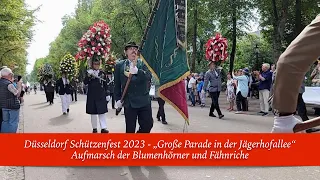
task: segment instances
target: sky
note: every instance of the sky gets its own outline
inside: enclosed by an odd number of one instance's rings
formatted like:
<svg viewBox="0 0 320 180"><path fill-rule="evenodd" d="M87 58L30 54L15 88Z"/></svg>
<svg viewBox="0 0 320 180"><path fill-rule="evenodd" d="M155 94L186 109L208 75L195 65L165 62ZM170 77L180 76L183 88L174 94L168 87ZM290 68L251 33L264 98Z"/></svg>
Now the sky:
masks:
<svg viewBox="0 0 320 180"><path fill-rule="evenodd" d="M25 0L30 9L34 9L41 6L40 10L36 14L36 18L42 22L38 22L34 28L35 34L32 41L30 46L27 51L28 53L28 61L29 65L27 67L27 72L31 74L35 61L39 58L46 57L49 53L50 43L54 41L59 34L62 28L62 22L61 20L64 15L74 13L76 5L78 0ZM256 23L252 23L252 31L256 31L258 27Z"/></svg>
<svg viewBox="0 0 320 180"><path fill-rule="evenodd" d="M27 9L35 9L41 5L40 10L36 14L37 19L41 21L34 26L35 34L32 41L30 46L27 51L28 53L28 63L31 63L27 67L27 73L31 73L35 60L47 56L49 53L49 46L51 42L53 42L60 32L62 28L62 23L61 19L64 15L74 13L77 2L77 0L26 0L26 4L30 7Z"/></svg>

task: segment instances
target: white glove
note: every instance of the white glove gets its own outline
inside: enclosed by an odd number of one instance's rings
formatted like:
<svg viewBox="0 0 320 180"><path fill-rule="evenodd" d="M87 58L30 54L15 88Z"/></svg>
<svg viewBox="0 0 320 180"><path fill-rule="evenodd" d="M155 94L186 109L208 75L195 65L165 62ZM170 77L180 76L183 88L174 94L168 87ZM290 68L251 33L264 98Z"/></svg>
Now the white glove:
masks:
<svg viewBox="0 0 320 180"><path fill-rule="evenodd" d="M91 69L90 69L86 71L88 72L87 73L90 75L91 75L95 72Z"/></svg>
<svg viewBox="0 0 320 180"><path fill-rule="evenodd" d="M130 74L137 74L138 72L138 68L135 66L130 66L130 72L129 70Z"/></svg>
<svg viewBox="0 0 320 180"><path fill-rule="evenodd" d="M108 103L111 99L111 97L110 96L106 96L106 100Z"/></svg>
<svg viewBox="0 0 320 180"><path fill-rule="evenodd" d="M272 133L294 133L293 130L296 124L301 123L302 121L294 117L294 115L289 115L291 116L287 116L277 117L277 115L274 119L274 124L272 129Z"/></svg>
<svg viewBox="0 0 320 180"><path fill-rule="evenodd" d="M205 94L205 92L202 88L201 93L201 94Z"/></svg>
<svg viewBox="0 0 320 180"><path fill-rule="evenodd" d="M120 100L119 99L116 103L116 108L122 108L122 104Z"/></svg>

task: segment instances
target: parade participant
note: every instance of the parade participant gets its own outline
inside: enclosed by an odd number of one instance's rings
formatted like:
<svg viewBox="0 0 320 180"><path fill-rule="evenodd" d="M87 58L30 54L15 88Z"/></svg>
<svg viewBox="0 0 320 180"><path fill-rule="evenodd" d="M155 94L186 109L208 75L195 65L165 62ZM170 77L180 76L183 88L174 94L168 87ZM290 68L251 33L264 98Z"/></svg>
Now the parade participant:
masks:
<svg viewBox="0 0 320 180"><path fill-rule="evenodd" d="M224 117L224 116L221 111L219 105L219 99L221 88L222 83L221 80L221 70L216 68L216 64L215 63L211 61L209 64L209 69L206 73L205 75L203 88L201 93L205 94L205 90L207 89L209 83L210 83L209 90L210 96L212 101L210 109L209 116L213 117L217 117L214 114L214 110L216 110L220 119Z"/></svg>
<svg viewBox="0 0 320 180"><path fill-rule="evenodd" d="M97 118L99 118L101 133L110 133L107 129L106 117L106 113L108 112L107 104L110 100L110 93L108 90L108 83L106 75L101 69L100 71L100 58L97 56L92 58L91 67L87 72L87 75L84 80L84 84L88 86L86 106L86 113L91 115L91 124L93 129L92 133L96 133L98 132L97 128Z"/></svg>
<svg viewBox="0 0 320 180"><path fill-rule="evenodd" d="M127 59L121 61L116 64L115 71L115 87L114 92L116 103L116 107L120 108L124 106L125 119L126 125L126 133L135 133L136 129L136 122L138 117L138 122L140 127L137 133L150 133L153 126L152 112L151 105L151 99L149 95L148 87L148 83L150 82L152 77L150 72L145 64L141 60L137 60L138 47L135 42L129 42L125 47L125 54ZM125 95L124 102L121 102L121 97L125 87L127 81L129 76L131 76L130 84Z"/></svg>
<svg viewBox="0 0 320 180"><path fill-rule="evenodd" d="M0 107L2 110L2 117L3 119L1 127L1 132L4 133L16 133L18 128L20 104L19 99L22 88L22 82L21 80L17 82L17 89L13 84L13 79L14 75L11 69L9 68L4 68L1 70L0 89Z"/></svg>
<svg viewBox="0 0 320 180"><path fill-rule="evenodd" d="M294 117L296 111L298 99L299 90L302 83L304 79L306 73L319 55L320 43L319 44L320 36L320 16L318 15L291 43L280 57L277 63L277 72L274 87L273 103L273 107L276 111L277 116L275 116L274 123L272 130L273 133L290 133L295 132L305 124L302 121Z"/></svg>
<svg viewBox="0 0 320 180"><path fill-rule="evenodd" d="M71 99L71 89L70 82L67 77L67 75L66 73L62 73L62 77L56 81L56 93L59 94L61 101L62 105L62 109L63 115L66 115L70 111L69 107Z"/></svg>
<svg viewBox="0 0 320 180"><path fill-rule="evenodd" d="M51 105L55 102L53 102L54 98L54 82L51 80L49 80L46 86L47 93L48 99L49 104Z"/></svg>
<svg viewBox="0 0 320 180"><path fill-rule="evenodd" d="M110 94L110 96L112 104L112 109L116 109L115 106L114 90L114 78L112 72L108 71L107 73L108 81L108 86Z"/></svg>
<svg viewBox="0 0 320 180"><path fill-rule="evenodd" d="M78 85L78 81L74 76L73 78L70 84L71 84L71 91L72 89L71 95L72 101L78 102L77 101L77 91L78 87L77 89Z"/></svg>

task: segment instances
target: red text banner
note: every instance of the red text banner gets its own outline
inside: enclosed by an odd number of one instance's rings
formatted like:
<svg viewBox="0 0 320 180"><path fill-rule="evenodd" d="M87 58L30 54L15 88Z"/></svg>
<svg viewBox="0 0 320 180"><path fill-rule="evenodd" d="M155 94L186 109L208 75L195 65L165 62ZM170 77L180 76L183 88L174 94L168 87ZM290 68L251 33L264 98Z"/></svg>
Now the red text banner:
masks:
<svg viewBox="0 0 320 180"><path fill-rule="evenodd" d="M3 156L0 161L0 165L5 166L283 166L318 165L320 164L316 155L319 150L316 142L320 141L320 134L195 134L191 133L183 134L159 134L153 133L151 134L0 134L0 141L2 145L0 152Z"/></svg>

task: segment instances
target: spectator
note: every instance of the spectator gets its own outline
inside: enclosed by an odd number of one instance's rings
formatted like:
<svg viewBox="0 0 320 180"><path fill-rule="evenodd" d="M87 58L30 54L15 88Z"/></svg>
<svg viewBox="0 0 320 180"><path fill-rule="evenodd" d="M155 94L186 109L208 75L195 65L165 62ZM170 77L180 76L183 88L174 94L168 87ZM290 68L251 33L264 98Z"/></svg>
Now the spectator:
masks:
<svg viewBox="0 0 320 180"><path fill-rule="evenodd" d="M237 80L238 86L237 84L236 96L237 112L235 113L240 113L247 110L247 98L249 90L249 73L248 69L244 69L243 71L238 74L238 76L236 76L233 74L234 79Z"/></svg>
<svg viewBox="0 0 320 180"><path fill-rule="evenodd" d="M234 107L235 95L235 90L234 92L235 86L234 81L231 77L230 72L227 76L227 89L226 93L227 97L227 101L229 102L229 108L227 110L231 111L235 110L232 108Z"/></svg>
<svg viewBox="0 0 320 180"><path fill-rule="evenodd" d="M270 92L272 81L272 72L270 72L270 64L266 63L265 62L262 66L262 71L261 73L257 71L255 73L259 81L259 93L260 107L261 111L259 113L263 115L261 116L265 116L268 115L269 109L269 105L268 100L270 96Z"/></svg>
<svg viewBox="0 0 320 180"><path fill-rule="evenodd" d="M18 128L20 103L18 99L20 95L22 86L22 82L21 81L17 82L17 88L15 88L13 84L14 76L11 69L7 68L3 68L1 71L0 88L0 108L2 108L3 118L3 120L1 130L2 133L16 133Z"/></svg>
<svg viewBox="0 0 320 180"><path fill-rule="evenodd" d="M196 90L195 92L196 87L195 89L196 85L196 80L193 76L193 74L191 75L189 75L189 80L188 84L189 96L190 99L192 104L191 105L191 106L195 106L195 94Z"/></svg>

